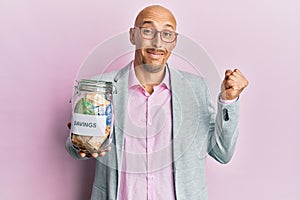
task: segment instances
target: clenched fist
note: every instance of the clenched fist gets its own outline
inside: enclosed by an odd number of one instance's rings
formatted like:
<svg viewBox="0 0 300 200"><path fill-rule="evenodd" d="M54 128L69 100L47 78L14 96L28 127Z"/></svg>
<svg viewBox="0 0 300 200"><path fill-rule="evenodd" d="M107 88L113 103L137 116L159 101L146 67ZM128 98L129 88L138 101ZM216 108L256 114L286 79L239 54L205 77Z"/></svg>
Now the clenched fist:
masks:
<svg viewBox="0 0 300 200"><path fill-rule="evenodd" d="M225 71L225 77L222 83L221 92L221 98L224 100L232 100L238 97L243 90L248 84L248 81L242 73L237 69L236 69L233 71L229 69Z"/></svg>

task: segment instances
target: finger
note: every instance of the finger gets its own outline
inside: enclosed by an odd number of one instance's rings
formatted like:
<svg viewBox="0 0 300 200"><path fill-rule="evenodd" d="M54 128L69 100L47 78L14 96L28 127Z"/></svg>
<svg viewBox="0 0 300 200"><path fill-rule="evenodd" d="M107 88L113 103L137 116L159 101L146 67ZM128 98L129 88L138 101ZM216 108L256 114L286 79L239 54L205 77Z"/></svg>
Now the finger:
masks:
<svg viewBox="0 0 300 200"><path fill-rule="evenodd" d="M94 158L97 158L99 154L97 153L93 153L90 155Z"/></svg>
<svg viewBox="0 0 300 200"><path fill-rule="evenodd" d="M236 71L232 71L234 72L230 75L232 76L242 78L244 78L243 74L239 71L238 70Z"/></svg>
<svg viewBox="0 0 300 200"><path fill-rule="evenodd" d="M246 81L248 80L246 78L241 71L237 69L234 70L235 76L236 76L240 79L242 79Z"/></svg>
<svg viewBox="0 0 300 200"><path fill-rule="evenodd" d="M225 83L225 88L228 89L238 90L243 87L240 86L242 85L237 84L237 82L233 80L227 80Z"/></svg>
<svg viewBox="0 0 300 200"><path fill-rule="evenodd" d="M85 156L86 158L86 153L82 152L79 152L80 157L84 158Z"/></svg>
<svg viewBox="0 0 300 200"><path fill-rule="evenodd" d="M99 153L100 158L101 157L105 156L106 152L104 151L103 151Z"/></svg>
<svg viewBox="0 0 300 200"><path fill-rule="evenodd" d="M238 76L235 72L235 75L234 72L229 76L228 77L226 80L238 81L239 74Z"/></svg>
<svg viewBox="0 0 300 200"><path fill-rule="evenodd" d="M225 76L227 74L231 74L232 72L232 70L231 69L227 69L225 72Z"/></svg>
<svg viewBox="0 0 300 200"><path fill-rule="evenodd" d="M228 89L234 87L236 84L235 80L229 79L227 80L225 80L224 83L225 88Z"/></svg>
<svg viewBox="0 0 300 200"><path fill-rule="evenodd" d="M229 79L227 78L232 74L232 70L228 69L225 71L225 79Z"/></svg>
<svg viewBox="0 0 300 200"><path fill-rule="evenodd" d="M228 80L226 80L225 83L226 88L230 88L230 87L234 86L235 81L230 79Z"/></svg>
<svg viewBox="0 0 300 200"><path fill-rule="evenodd" d="M243 74L238 73L240 72L233 72L232 75L231 74L228 78L228 80L232 80L236 82L236 84L239 84L243 82L247 82L247 80L243 75Z"/></svg>
<svg viewBox="0 0 300 200"><path fill-rule="evenodd" d="M237 72L235 73L242 75L241 71L240 70L236 68L236 70L235 68L233 72Z"/></svg>
<svg viewBox="0 0 300 200"><path fill-rule="evenodd" d="M85 157L90 158L92 156L91 153L86 150L81 150L80 149L79 154L81 157Z"/></svg>
<svg viewBox="0 0 300 200"><path fill-rule="evenodd" d="M229 86L227 84L227 80L225 78L222 83L222 90L230 89L229 88Z"/></svg>

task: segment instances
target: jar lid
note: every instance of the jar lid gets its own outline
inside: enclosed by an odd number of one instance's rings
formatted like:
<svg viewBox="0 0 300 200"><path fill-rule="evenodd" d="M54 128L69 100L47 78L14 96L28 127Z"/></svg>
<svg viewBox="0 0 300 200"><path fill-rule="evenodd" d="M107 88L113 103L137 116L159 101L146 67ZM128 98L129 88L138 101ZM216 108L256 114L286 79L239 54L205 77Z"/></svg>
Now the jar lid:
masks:
<svg viewBox="0 0 300 200"><path fill-rule="evenodd" d="M113 91L113 86L112 82L101 81L99 80L86 79L82 79L78 81L77 82L77 86L76 88L81 91L92 92L105 92L112 93Z"/></svg>

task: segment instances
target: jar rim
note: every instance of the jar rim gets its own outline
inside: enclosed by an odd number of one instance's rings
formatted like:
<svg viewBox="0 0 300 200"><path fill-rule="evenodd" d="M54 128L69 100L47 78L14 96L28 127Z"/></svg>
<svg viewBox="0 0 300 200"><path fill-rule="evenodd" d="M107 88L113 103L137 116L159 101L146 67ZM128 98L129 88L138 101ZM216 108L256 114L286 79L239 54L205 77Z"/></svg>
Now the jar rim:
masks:
<svg viewBox="0 0 300 200"><path fill-rule="evenodd" d="M76 80L77 84L76 89L81 90L79 91L94 92L103 92L107 91L111 93L112 93L113 87L113 86L112 82L103 81L99 80L89 79L82 79L80 80Z"/></svg>
<svg viewBox="0 0 300 200"><path fill-rule="evenodd" d="M112 82L105 81L92 79L79 79L81 80L77 80L75 81L79 84L99 84L112 85Z"/></svg>

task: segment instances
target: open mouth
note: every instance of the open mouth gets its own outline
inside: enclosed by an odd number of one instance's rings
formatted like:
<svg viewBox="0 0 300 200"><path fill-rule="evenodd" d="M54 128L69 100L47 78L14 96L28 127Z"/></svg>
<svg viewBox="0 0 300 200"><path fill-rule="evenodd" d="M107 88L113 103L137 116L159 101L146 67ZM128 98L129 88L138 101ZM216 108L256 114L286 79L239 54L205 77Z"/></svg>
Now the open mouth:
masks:
<svg viewBox="0 0 300 200"><path fill-rule="evenodd" d="M155 58L159 58L165 54L166 53L162 50L152 49L153 48L149 49L146 49L147 54L148 53L150 57Z"/></svg>

